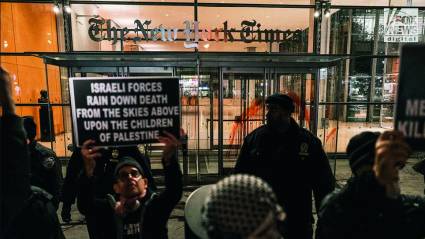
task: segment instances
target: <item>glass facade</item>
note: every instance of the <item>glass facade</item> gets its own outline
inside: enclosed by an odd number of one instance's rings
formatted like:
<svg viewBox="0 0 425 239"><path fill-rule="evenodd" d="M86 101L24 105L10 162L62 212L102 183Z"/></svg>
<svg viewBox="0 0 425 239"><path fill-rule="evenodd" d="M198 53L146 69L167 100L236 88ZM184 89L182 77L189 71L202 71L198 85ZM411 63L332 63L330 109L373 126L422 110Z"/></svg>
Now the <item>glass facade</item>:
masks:
<svg viewBox="0 0 425 239"><path fill-rule="evenodd" d="M321 83L323 96L320 97L323 119L319 119L319 123L326 122L322 127L321 139L325 141L333 137L338 139L337 148L330 146L326 151L344 152L349 139L360 131L368 130L377 131L393 128L393 106L396 94L399 65L399 60L398 56L403 43L386 42L385 38L387 33L388 19L385 18L385 11L394 10L387 8L362 9L350 8L336 9L329 19L329 47L328 52L332 54L347 54L351 56L337 67L327 71L326 83ZM419 8L417 12L418 42L424 42L424 10ZM407 8L398 8L399 11L403 11Z"/></svg>
<svg viewBox="0 0 425 239"><path fill-rule="evenodd" d="M353 135L365 130L382 131L393 127L393 105L397 86L400 43L388 42L388 12L397 9L382 7L389 5L388 1L377 1L374 7L369 7L369 2L358 1L359 7L340 1L332 2L331 17L314 18L314 2L304 1L235 1L224 3L206 0L199 1L199 6L188 0L153 2L149 1L119 2L80 1L75 5L70 0L71 13L62 12L56 15L52 10L54 3L1 3L1 66L11 73L14 79L15 95L19 115L32 115L38 124L37 137L47 146L53 148L59 157L70 157L69 145L73 143L69 99L68 80L69 76L148 76L171 75L180 77L180 86L182 127L187 131L189 138L189 158L183 163L185 174L221 174L226 169L232 168L244 137L251 131L264 123L265 116L264 98L275 92L283 92L293 96L297 106L294 117L302 126L311 130L321 139L326 150L330 154L343 153L349 140ZM154 58L155 54L168 52L175 57L172 61L162 61L159 55L155 62L137 60L137 65L102 65L103 59L95 66L85 67L81 66L61 67L43 64L42 60L23 52L65 52L72 54L122 52L128 55L132 52L148 52ZM413 1L417 14L417 42L425 42L424 28L425 4ZM235 60L213 55L193 61L192 65L182 65L183 53L205 54L218 52L225 53ZM329 61L328 66L315 67L307 57L316 52L323 55L317 62L325 61L324 55L341 56L337 62ZM272 65L274 53L299 56L295 62L280 61ZM250 58L243 59L245 54L268 56L272 59L265 64L258 64ZM154 159L157 154L155 145L145 145L146 151ZM41 99L40 90L48 91L48 101ZM391 6L404 6L404 3L391 2ZM306 63L299 67L295 63Z"/></svg>

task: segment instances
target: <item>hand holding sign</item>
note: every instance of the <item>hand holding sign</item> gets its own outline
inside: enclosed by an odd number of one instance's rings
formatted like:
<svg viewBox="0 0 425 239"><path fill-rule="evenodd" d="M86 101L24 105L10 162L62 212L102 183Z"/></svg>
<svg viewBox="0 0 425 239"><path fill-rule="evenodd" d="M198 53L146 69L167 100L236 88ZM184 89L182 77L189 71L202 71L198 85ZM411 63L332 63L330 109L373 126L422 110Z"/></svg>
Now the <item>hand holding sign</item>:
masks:
<svg viewBox="0 0 425 239"><path fill-rule="evenodd" d="M100 159L102 155L101 154L101 148L99 147L94 146L96 141L92 140L86 140L82 146L81 151L81 152L84 163L84 167L87 178L93 176L94 169L96 165L96 160Z"/></svg>
<svg viewBox="0 0 425 239"><path fill-rule="evenodd" d="M376 143L375 148L376 154L373 169L375 173L377 179L380 184L386 187L387 193L390 192L390 194L398 194L399 192L398 184L399 180L399 170L403 168L406 165L408 157L410 153L410 148L405 141L403 136L401 132L395 131L386 131L380 135Z"/></svg>
<svg viewBox="0 0 425 239"><path fill-rule="evenodd" d="M163 154L162 159L165 166L169 165L170 164L173 157L175 155L178 148L181 144L180 140L179 140L171 134L165 131L165 133L164 131L165 136L160 136L159 138L159 142L165 144L165 146L163 150ZM181 129L180 132L180 136L184 135L185 133L183 129Z"/></svg>

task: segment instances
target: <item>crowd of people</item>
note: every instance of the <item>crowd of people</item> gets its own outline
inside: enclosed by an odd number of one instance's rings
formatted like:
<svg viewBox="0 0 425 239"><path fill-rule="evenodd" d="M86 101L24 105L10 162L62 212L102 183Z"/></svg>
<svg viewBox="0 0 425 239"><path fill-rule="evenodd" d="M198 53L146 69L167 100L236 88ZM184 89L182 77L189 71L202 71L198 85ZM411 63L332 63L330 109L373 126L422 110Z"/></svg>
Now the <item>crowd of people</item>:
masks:
<svg viewBox="0 0 425 239"><path fill-rule="evenodd" d="M292 99L285 94L275 93L266 99L267 123L247 135L241 148L233 174L213 185L203 201L199 219L209 239L285 239L394 238L425 239L425 197L401 194L399 172L406 164L411 151L399 132L387 131L383 133L363 132L353 137L348 144L347 150L352 176L342 188L335 189L335 179L320 140L307 130L299 126L291 116L295 108ZM10 76L0 67L1 141L1 225L0 238L65 238L56 212L62 200L61 217L64 222L71 221L71 205L77 202L78 211L85 215L89 237L93 239L114 238L120 239L153 238L168 238L167 223L171 213L182 197L183 187L182 173L178 162L177 151L182 141L166 131L157 141L163 144L162 161L165 188L158 191L151 171L150 160L136 146L105 149L97 146L94 140L86 140L81 148L75 148L67 166L67 174L63 179L61 163L53 152L36 141L36 125L31 117L17 117L12 94ZM415 170L423 173L423 165L417 165ZM318 213L315 223L313 205ZM183 129L179 134L185 138Z"/></svg>

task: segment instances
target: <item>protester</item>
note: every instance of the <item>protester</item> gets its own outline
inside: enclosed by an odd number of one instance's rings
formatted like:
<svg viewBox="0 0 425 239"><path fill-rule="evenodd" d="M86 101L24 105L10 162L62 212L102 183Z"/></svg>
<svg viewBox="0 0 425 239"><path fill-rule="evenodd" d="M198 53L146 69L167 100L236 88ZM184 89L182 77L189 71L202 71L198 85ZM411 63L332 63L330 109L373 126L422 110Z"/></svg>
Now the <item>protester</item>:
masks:
<svg viewBox="0 0 425 239"><path fill-rule="evenodd" d="M345 238L349 239L372 238L413 238L425 238L425 199L417 196L409 196L400 194L399 177L399 172L406 164L410 150L400 133L395 131L386 131L378 138L375 133L367 132L356 136L351 139L347 148L351 168L355 176L349 180L343 189L328 196L324 201L319 214L319 220L320 230L319 235L321 239L334 239Z"/></svg>
<svg viewBox="0 0 425 239"><path fill-rule="evenodd" d="M246 238L255 239L278 239L283 238L283 222L285 214L281 206L278 204L277 199L272 189L266 182L259 178L251 175L237 174L223 179L213 186L205 201L202 213L202 222L204 227L207 232L209 239L242 239Z"/></svg>
<svg viewBox="0 0 425 239"><path fill-rule="evenodd" d="M1 134L1 158L0 156L1 170L0 200L1 208L1 225L0 238L12 238L16 239L37 238L46 238L53 239L64 238L62 231L59 224L53 203L51 201L52 196L41 189L30 186L30 163L29 154L25 138L25 132L23 128L22 120L16 115L14 102L12 96L11 83L10 76L0 66L0 93L1 115L0 124Z"/></svg>
<svg viewBox="0 0 425 239"><path fill-rule="evenodd" d="M113 189L112 185L114 180L113 171L117 163L119 157L128 156L134 157L142 167L149 182L149 188L152 190L156 190L156 185L151 170L150 160L135 146L130 146L128 147L110 148L104 151L100 160L103 163L98 163L97 167L105 169L104 170L101 176L106 179L97 181L96 189L105 189L97 192L97 197L104 197L109 193L113 193ZM61 217L64 222L71 222L71 207L75 202L78 192L78 179L83 169L83 160L80 148L74 148L73 152L68 163L66 171L66 176L64 180L62 191L62 198L63 204L61 212ZM90 219L87 226L90 227L89 231L95 233L95 229L92 230Z"/></svg>
<svg viewBox="0 0 425 239"><path fill-rule="evenodd" d="M45 190L53 196L53 202L56 208L58 208L60 199L60 192L62 185L63 181L62 170L62 166L60 160L56 156L54 151L42 145L35 140L36 134L36 124L31 116L23 117L24 130L25 128L27 143L29 148L31 169L31 173L30 184L39 187Z"/></svg>
<svg viewBox="0 0 425 239"><path fill-rule="evenodd" d="M121 157L114 171L114 182L113 187L116 195L109 194L103 198L96 196L95 188L97 177L96 165L101 157L101 148L95 146L94 140L89 140L84 143L81 152L84 162L84 174L80 180L79 207L89 215L96 215L96 222L98 227L102 229L97 232L96 238L117 238L121 239L141 238L145 239L150 238L168 238L167 231L167 221L173 209L180 199L182 195L182 177L176 154L177 148L180 142L172 135L166 132L164 137L160 137L158 141L165 144L163 151L162 162L164 168L165 180L165 190L161 193L157 194L148 189L149 181L147 180L145 172L139 163L133 157L127 156Z"/></svg>
<svg viewBox="0 0 425 239"><path fill-rule="evenodd" d="M235 167L235 172L255 175L266 181L272 188L276 194L279 203L284 206L287 216L288 230L287 239L311 239L313 235L312 190L314 194L316 209L318 209L323 198L334 189L334 178L326 155L322 147L320 140L308 131L300 127L291 116L295 109L293 100L286 95L277 93L270 96L266 99L267 113L267 124L258 128L246 136Z"/></svg>

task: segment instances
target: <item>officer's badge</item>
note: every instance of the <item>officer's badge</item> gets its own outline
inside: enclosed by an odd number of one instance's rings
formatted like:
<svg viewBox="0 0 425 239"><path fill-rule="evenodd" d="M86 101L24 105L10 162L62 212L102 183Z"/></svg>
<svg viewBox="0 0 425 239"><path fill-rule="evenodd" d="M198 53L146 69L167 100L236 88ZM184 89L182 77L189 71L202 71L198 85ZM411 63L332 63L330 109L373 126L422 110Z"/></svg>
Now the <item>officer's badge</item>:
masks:
<svg viewBox="0 0 425 239"><path fill-rule="evenodd" d="M111 155L113 159L117 159L119 155L119 150L117 149L113 149Z"/></svg>
<svg viewBox="0 0 425 239"><path fill-rule="evenodd" d="M308 150L308 146L309 147L307 143L303 142L302 144L301 142L299 154L300 155L302 160L306 159L304 158L308 156L309 156Z"/></svg>
<svg viewBox="0 0 425 239"><path fill-rule="evenodd" d="M55 164L55 158L53 157L46 157L43 161L42 163L43 167L47 169L51 169Z"/></svg>

